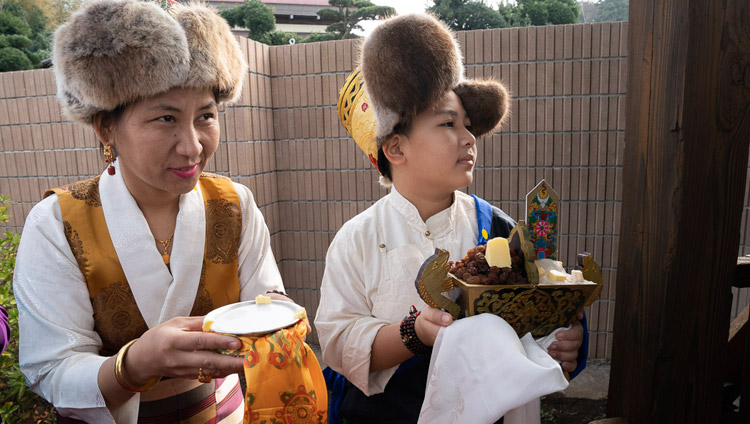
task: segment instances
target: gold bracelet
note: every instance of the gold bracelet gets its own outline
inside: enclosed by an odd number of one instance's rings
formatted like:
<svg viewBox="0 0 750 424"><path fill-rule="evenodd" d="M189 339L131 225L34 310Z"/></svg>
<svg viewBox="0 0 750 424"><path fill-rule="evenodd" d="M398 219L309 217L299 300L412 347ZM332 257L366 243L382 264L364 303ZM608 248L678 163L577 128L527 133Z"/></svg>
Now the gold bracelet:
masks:
<svg viewBox="0 0 750 424"><path fill-rule="evenodd" d="M143 385L139 387L134 387L129 384L125 378L123 372L123 364L126 354L129 349L138 339L136 338L123 346L118 353L116 359L114 369L116 379L119 384L125 389L132 392L143 392L152 389L161 379L161 377L155 377L149 380Z"/></svg>

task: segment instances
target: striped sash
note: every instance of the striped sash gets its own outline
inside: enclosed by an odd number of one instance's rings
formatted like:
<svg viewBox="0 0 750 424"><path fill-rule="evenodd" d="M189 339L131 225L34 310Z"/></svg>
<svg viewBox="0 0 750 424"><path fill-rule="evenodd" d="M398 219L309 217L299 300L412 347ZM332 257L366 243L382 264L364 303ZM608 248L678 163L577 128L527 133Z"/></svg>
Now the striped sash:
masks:
<svg viewBox="0 0 750 424"><path fill-rule="evenodd" d="M163 381L154 389L155 393L148 392L151 398L167 395L161 399L141 401L137 424L236 424L242 422L244 412L243 397L238 376L234 374L222 379L215 379L215 384L193 384L195 387L177 395L169 395L175 390L179 391L190 380L172 379ZM85 421L63 417L57 414L57 423L68 424L85 424Z"/></svg>

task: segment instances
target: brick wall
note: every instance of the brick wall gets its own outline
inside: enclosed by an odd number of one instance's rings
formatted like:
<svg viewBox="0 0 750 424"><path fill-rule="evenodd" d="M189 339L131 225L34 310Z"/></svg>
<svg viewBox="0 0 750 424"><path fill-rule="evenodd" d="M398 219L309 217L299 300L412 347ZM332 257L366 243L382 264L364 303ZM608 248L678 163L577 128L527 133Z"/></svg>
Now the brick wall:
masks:
<svg viewBox="0 0 750 424"><path fill-rule="evenodd" d="M526 194L544 177L560 194L565 204L561 211L561 260L570 265L578 252L591 251L602 267L605 285L600 299L588 309L591 358L610 358L611 352L621 194L621 173L624 136L627 42L627 23L605 23L460 32L458 36L464 55L468 78L492 77L506 82L513 94L512 118L501 131L478 140L479 154L474 182L468 189L520 219ZM208 170L229 176L251 188L270 228L273 248L289 293L308 309L311 318L317 308L326 249L340 225L368 207L387 192L377 184L377 174L337 120L336 103L340 87L356 62L361 40L355 40L271 47L241 38L250 66L241 101L221 113L222 142ZM0 192L13 198L11 229L21 231L24 218L45 189L99 173L104 168L93 131L64 120L54 97L55 85L52 70L0 73ZM745 212L742 223L742 242L738 254L750 253L750 230ZM748 290L736 291L732 316L750 302Z"/></svg>

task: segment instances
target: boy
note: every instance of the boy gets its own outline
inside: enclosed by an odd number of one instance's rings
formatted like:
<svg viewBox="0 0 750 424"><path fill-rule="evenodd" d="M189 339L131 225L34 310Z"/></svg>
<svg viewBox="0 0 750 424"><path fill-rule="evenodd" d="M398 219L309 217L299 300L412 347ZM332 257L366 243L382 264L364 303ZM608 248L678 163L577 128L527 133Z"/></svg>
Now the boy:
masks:
<svg viewBox="0 0 750 424"><path fill-rule="evenodd" d="M416 291L414 281L421 264L438 248L448 250L452 260L461 259L478 241L477 204L473 198L459 191L471 183L477 154L476 137L491 131L507 116L510 95L498 81L464 81L461 55L452 34L445 25L428 15L408 15L387 20L370 35L363 46L361 68L370 101L360 98L356 72L342 91L343 100L354 111L342 112L345 120L371 107L374 111L376 126L375 136L362 136L361 126L348 129L381 173L381 182L392 186L391 193L345 224L337 234L329 248L316 321L325 363L349 379L341 405L341 416L354 422L416 422L423 402L429 361L419 357L428 356L439 330L453 322L450 314L427 306ZM570 330L561 332L550 348L550 355L560 361L564 370L573 371L584 334L579 323ZM493 208L491 236L507 237L516 223L497 208Z"/></svg>

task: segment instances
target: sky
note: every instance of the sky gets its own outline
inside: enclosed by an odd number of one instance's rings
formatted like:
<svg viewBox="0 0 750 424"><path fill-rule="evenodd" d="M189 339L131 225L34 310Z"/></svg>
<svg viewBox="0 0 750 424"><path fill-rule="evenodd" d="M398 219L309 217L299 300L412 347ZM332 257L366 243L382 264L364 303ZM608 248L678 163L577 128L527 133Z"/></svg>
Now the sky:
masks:
<svg viewBox="0 0 750 424"><path fill-rule="evenodd" d="M434 3L432 0L370 0L373 4L394 7L397 11L399 15L422 12ZM366 35L380 23L376 21L371 21L367 22L363 22L362 25L365 30L361 35ZM490 0L484 2L487 4L494 7L503 0ZM507 4L508 0L504 0Z"/></svg>
<svg viewBox="0 0 750 424"><path fill-rule="evenodd" d="M428 7L434 3L430 0L370 0L372 3L377 5L394 7L400 15L411 13L423 12ZM358 34L362 35L366 35L380 23L376 21L367 21L360 24L364 27L364 32Z"/></svg>

